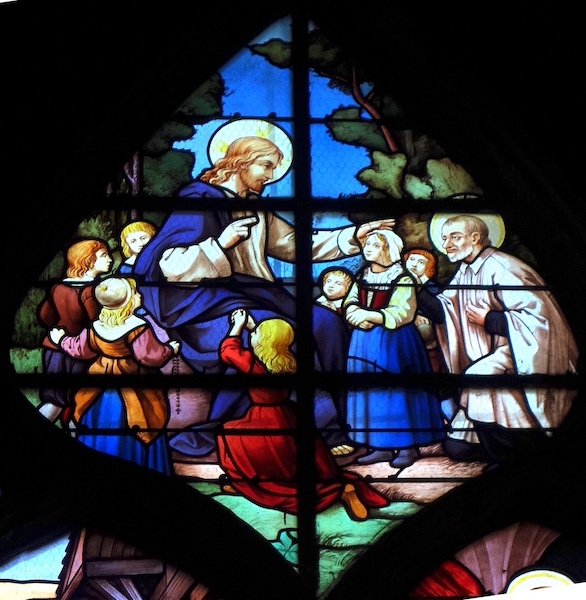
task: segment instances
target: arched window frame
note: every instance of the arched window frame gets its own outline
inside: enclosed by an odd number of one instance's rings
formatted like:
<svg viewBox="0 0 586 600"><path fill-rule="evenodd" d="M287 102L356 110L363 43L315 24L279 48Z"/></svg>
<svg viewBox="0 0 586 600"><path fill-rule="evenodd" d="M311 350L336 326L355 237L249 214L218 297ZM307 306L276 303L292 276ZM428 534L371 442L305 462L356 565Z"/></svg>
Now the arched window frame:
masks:
<svg viewBox="0 0 586 600"><path fill-rule="evenodd" d="M43 425L38 425L35 423L33 430L39 428L39 439L41 440L46 439L51 446L54 442L56 448L58 447L62 448L65 453L71 449L69 444L61 445L53 435L53 432L48 432ZM100 176L96 176L96 180L99 179L104 180L103 175L104 171L112 169L114 165L122 163L120 161L122 150L116 152L116 157L113 161L108 160L108 166L102 164L103 169ZM520 231L529 233L531 227L529 223L523 223L522 219L520 217L515 223L519 230ZM98 146L89 154L92 154L98 164L102 163L104 159ZM64 199L69 199L74 204L75 202L73 191L76 186L72 186L69 190L65 189ZM544 264L548 265L551 273L555 276L555 264L553 261L549 262L547 257L545 254L539 258L545 258ZM70 224L78 220L79 216L84 210L77 212L68 221ZM79 466L81 466L82 455L84 460L88 457L83 456L84 453L76 451L75 454L77 454L80 461ZM467 150L471 149L467 146L471 142L468 140L462 140L466 142L461 146ZM90 184L87 188L91 188L95 193L99 188L99 186L94 186ZM541 222L539 232L547 229L546 225ZM29 266L31 263L36 263L36 260L29 258L27 259ZM531 199L531 192L527 191L526 193L527 199ZM102 461L91 461L97 465L102 463ZM513 177L516 181L520 180L517 174ZM506 185L501 184L500 189L506 189ZM26 412L16 408L17 413ZM125 122L126 118L120 118L121 122ZM107 461L102 464L107 467ZM55 200L56 196L53 196L52 200ZM498 186L494 187L499 191ZM128 137L132 137L129 132ZM470 153L466 155L470 158ZM486 167L487 172L490 167ZM123 485L123 480L119 482ZM463 133L461 137L465 137ZM503 198L502 202L506 202ZM55 245L52 249L56 249ZM26 287L26 282L23 286ZM543 220L547 222L547 219ZM63 228L66 229L65 225ZM221 63L220 59L219 63ZM97 194L96 199L97 201ZM121 476L122 478L122 471Z"/></svg>

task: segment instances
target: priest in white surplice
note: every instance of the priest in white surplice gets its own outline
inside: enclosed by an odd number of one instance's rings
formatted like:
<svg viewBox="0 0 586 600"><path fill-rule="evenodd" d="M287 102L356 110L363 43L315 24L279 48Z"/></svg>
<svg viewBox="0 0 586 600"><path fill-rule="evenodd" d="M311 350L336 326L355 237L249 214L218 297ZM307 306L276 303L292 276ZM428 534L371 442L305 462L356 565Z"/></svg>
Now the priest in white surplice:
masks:
<svg viewBox="0 0 586 600"><path fill-rule="evenodd" d="M457 215L446 220L442 228L442 246L449 260L460 264L446 288L435 297L424 289L419 296L419 306L433 321L447 367L451 373L471 375L541 374L560 375L575 372L578 358L578 349L568 324L558 304L540 276L524 262L491 246L488 227L482 219L471 215ZM493 389L480 387L461 389L458 411L452 422L452 440L461 440L465 446L468 442L479 442L490 463L498 463L513 456L526 455L534 451L535 444L548 435L549 430L558 426L567 414L576 392L570 389L546 388ZM471 423L474 431L455 431Z"/></svg>

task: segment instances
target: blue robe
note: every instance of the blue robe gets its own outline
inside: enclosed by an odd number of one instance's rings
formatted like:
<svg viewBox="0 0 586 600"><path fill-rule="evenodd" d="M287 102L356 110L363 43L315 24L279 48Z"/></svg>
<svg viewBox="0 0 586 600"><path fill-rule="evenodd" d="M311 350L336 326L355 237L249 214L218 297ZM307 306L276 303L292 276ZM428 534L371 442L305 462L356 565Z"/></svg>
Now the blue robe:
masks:
<svg viewBox="0 0 586 600"><path fill-rule="evenodd" d="M228 316L237 308L246 308L256 321L274 317L284 318L295 327L295 299L283 286L257 277L236 273L229 277L206 280L196 286L181 286L167 281L160 269L159 262L165 250L175 247L187 247L218 236L234 220L230 211L173 211L137 257L134 270L146 311L174 338L181 342L181 353L186 362L197 372L223 375L228 369L219 358L218 349L229 325ZM240 417L250 405L245 391L225 390L218 393L213 402L207 422L175 436L169 441L173 448L186 454L201 456L208 454L215 448L214 427L223 421ZM314 335L318 368L330 372L341 372L345 369L348 335L344 324L337 314L321 306L313 306ZM331 445L348 442L341 433L337 410L331 397L324 404L322 395L319 403L320 409L316 416L318 426L333 430L326 437ZM194 181L179 192L179 197L198 198L227 198L221 188L201 181Z"/></svg>

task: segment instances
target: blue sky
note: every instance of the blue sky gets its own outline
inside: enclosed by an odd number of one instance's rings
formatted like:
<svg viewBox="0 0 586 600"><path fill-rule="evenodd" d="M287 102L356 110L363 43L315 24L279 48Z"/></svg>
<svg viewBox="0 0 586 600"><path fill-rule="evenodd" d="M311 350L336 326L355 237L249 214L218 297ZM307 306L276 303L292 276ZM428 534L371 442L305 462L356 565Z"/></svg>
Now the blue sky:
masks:
<svg viewBox="0 0 586 600"><path fill-rule="evenodd" d="M293 117L292 96L292 73L290 69L281 69L273 66L265 59L252 53L247 49L243 49L220 70L226 86L226 93L223 99L223 116L264 117L275 114L278 118L287 119ZM332 139L323 125L316 125L311 128L312 160L312 192L314 196L334 198L366 192L366 187L356 180L355 175L358 171L371 163L365 149L337 142ZM322 118L340 107L357 107L350 95L330 86L329 79L310 72L310 112L313 117ZM224 121L216 120L196 127L195 135L189 140L175 143L174 148L188 150L194 153L196 160L193 172L194 177L210 165L207 153L208 140L213 133ZM289 19L282 19L251 42L262 43L276 37L289 41L290 37ZM286 197L294 195L292 173L278 182L266 187L265 196ZM289 121L278 121L279 126L295 139Z"/></svg>

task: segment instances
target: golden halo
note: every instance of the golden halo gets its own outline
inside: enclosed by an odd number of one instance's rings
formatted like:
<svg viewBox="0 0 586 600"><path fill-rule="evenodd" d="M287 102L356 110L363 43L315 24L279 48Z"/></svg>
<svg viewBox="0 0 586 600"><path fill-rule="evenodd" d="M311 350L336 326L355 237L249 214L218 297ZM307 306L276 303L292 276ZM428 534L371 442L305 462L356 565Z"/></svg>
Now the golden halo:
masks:
<svg viewBox="0 0 586 600"><path fill-rule="evenodd" d="M292 141L289 136L284 130L270 122L259 119L237 119L219 127L210 139L208 146L208 156L212 166L219 159L225 156L228 146L235 140L241 137L254 136L270 140L283 152L283 158L280 164L275 168L273 177L268 183L274 183L284 177L289 171L292 165L293 151Z"/></svg>
<svg viewBox="0 0 586 600"><path fill-rule="evenodd" d="M501 246L505 237L505 227L504 222L501 216L497 214L465 213L479 218L485 222L488 228L492 246L497 247ZM447 219L464 213L437 213L430 219L428 234L430 240L435 248L445 256L446 252L442 246L441 232L444 224Z"/></svg>
<svg viewBox="0 0 586 600"><path fill-rule="evenodd" d="M537 569L533 570L528 570L512 577L505 589L505 593L508 594L539 589L556 587L561 585L565 586L575 584L570 578L560 572L548 569Z"/></svg>

